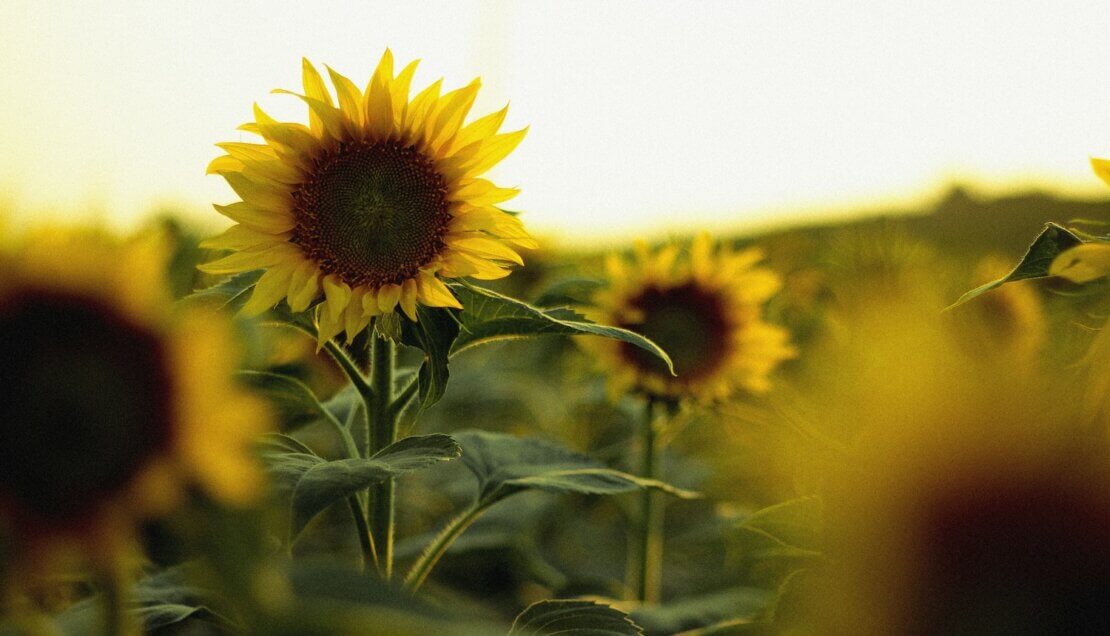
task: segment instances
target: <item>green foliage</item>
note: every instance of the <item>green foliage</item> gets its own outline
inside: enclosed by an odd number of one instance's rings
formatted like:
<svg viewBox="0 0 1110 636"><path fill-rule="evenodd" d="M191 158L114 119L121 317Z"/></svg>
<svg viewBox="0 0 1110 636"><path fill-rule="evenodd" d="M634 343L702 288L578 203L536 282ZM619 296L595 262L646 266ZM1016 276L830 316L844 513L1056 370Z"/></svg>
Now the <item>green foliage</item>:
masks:
<svg viewBox="0 0 1110 636"><path fill-rule="evenodd" d="M509 636L552 636L559 634L586 636L641 636L644 632L627 615L609 606L585 600L547 600L534 603L517 616L509 632Z"/></svg>
<svg viewBox="0 0 1110 636"><path fill-rule="evenodd" d="M1031 245L1024 256L1010 273L998 279L982 285L963 294L949 309L959 306L1008 282L1045 277L1049 276L1049 269L1057 256L1068 249L1082 242L1080 238L1070 231L1054 223L1048 223Z"/></svg>
<svg viewBox="0 0 1110 636"><path fill-rule="evenodd" d="M332 415L317 398L310 388L298 379L283 374L255 371L241 371L240 376L254 389L267 397L284 424L290 427L295 427L322 419L334 419Z"/></svg>
<svg viewBox="0 0 1110 636"><path fill-rule="evenodd" d="M659 346L639 334L620 328L595 324L573 311L565 308L543 310L518 300L488 290L466 285L452 283L451 287L464 307L459 316L461 331L452 348L452 354L483 343L545 335L593 335L619 340L636 346L656 356L665 362L673 374L673 366L669 357Z"/></svg>
<svg viewBox="0 0 1110 636"><path fill-rule="evenodd" d="M751 623L764 613L773 595L766 590L746 586L728 589L706 595L683 599L656 606L644 605L631 612L631 617L649 633L674 634L688 630L712 628L723 624L730 628ZM706 633L720 633L710 630Z"/></svg>
<svg viewBox="0 0 1110 636"><path fill-rule="evenodd" d="M560 493L573 493L591 495L613 495L647 488L659 490L676 497L687 499L698 498L698 494L655 480L642 478L609 468L598 461L554 443L534 438L520 438L509 435L475 430L454 433L463 450L462 461L478 480L479 496L482 501L494 502L521 491L531 489Z"/></svg>
<svg viewBox="0 0 1110 636"><path fill-rule="evenodd" d="M459 323L450 310L429 308L418 305L417 312L418 321L414 323L408 320L403 320L401 340L404 344L416 347L424 351L424 359L418 371L418 392L421 409L427 408L438 402L445 392L449 377L448 360L451 347L459 333Z"/></svg>
<svg viewBox="0 0 1110 636"><path fill-rule="evenodd" d="M266 455L268 468L275 481L292 493L291 538L295 539L314 517L332 505L372 485L403 474L458 457L460 453L459 445L449 436L440 434L403 438L369 458L351 458L328 461L316 455L299 452L272 453Z"/></svg>

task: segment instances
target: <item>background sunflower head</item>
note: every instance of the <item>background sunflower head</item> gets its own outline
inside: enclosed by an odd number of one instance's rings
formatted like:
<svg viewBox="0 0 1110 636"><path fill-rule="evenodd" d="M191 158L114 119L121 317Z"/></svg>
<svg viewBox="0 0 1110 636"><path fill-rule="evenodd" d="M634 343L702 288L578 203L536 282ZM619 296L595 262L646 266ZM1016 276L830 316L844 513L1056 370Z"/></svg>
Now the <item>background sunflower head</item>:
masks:
<svg viewBox="0 0 1110 636"><path fill-rule="evenodd" d="M637 244L632 260L614 255L605 262L610 286L596 295L593 318L643 334L661 346L673 359L676 375L672 376L661 362L624 343L605 341L583 343L597 353L599 360L612 377L612 390L617 393L632 389L657 397L675 399L690 397L705 401L722 398L739 389L759 394L769 388L768 374L782 361L796 355L785 329L765 322L762 307L779 289L782 282L773 271L756 266L763 256L757 249L734 252L728 247L716 247L707 233L696 237L687 256L680 255L679 246L671 244L653 252L645 244Z"/></svg>
<svg viewBox="0 0 1110 636"><path fill-rule="evenodd" d="M495 207L518 194L516 189L498 187L480 176L505 157L521 142L527 129L498 134L508 107L465 124L480 86L478 79L457 90L441 93L441 79L409 99L416 61L395 73L392 54L387 49L365 89L329 68L334 97L313 64L303 61L304 94L295 94L308 105L309 125L277 122L255 106L255 121L241 128L259 135L264 143L219 143L227 153L213 161L208 171L223 176L242 200L216 209L237 224L204 245L236 252L201 267L205 272L220 274L266 269L243 312L256 315L285 299L293 311L303 311L319 302L317 318L321 342L345 330L349 340L366 327L372 317L399 309L414 321L417 306L459 307L458 301L440 279L466 277L494 279L508 275L510 266L524 263L516 249L537 246L516 217Z"/></svg>
<svg viewBox="0 0 1110 636"><path fill-rule="evenodd" d="M85 555L108 557L130 544L134 522L169 511L191 483L200 483L218 500L239 504L249 501L259 489L261 476L249 454L248 444L267 422L261 405L231 384L236 351L225 319L202 307L174 308L165 283L166 250L158 235L124 243L101 233L53 230L37 232L3 255L0 270L0 380L6 395L0 403L0 442L8 452L0 467L0 512L22 553L32 560L82 548Z"/></svg>

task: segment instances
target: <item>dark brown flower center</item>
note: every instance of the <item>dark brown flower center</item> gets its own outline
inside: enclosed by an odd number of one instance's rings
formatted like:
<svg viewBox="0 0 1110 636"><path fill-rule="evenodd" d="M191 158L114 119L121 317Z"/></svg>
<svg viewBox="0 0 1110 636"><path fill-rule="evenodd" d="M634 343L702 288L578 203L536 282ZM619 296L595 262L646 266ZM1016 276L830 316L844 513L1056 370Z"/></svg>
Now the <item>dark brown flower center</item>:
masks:
<svg viewBox="0 0 1110 636"><path fill-rule="evenodd" d="M171 378L160 339L96 300L49 291L23 290L0 299L0 436L4 457L0 464L0 501L16 505L16 511L51 525L75 521L126 486L151 456L169 447L173 436Z"/></svg>
<svg viewBox="0 0 1110 636"><path fill-rule="evenodd" d="M379 142L347 141L316 159L311 175L292 192L296 222L292 241L302 247L308 257L320 264L323 271L336 274L349 285L366 285L370 287L402 282L413 275L443 249L450 214L445 180L428 157L415 148L392 141Z"/></svg>
<svg viewBox="0 0 1110 636"><path fill-rule="evenodd" d="M922 510L922 533L919 548L920 586L910 608L906 633L1110 633L1110 495L1103 479L1017 479L1003 481L997 477L986 477L956 492L941 493Z"/></svg>
<svg viewBox="0 0 1110 636"><path fill-rule="evenodd" d="M648 287L629 301L629 305L643 313L643 322L617 325L642 334L663 348L673 360L678 382L689 382L712 374L726 358L732 345L729 341L729 334L734 328L720 296L693 283L665 289ZM621 343L621 353L625 360L645 373L671 377L664 363L646 351L626 343Z"/></svg>

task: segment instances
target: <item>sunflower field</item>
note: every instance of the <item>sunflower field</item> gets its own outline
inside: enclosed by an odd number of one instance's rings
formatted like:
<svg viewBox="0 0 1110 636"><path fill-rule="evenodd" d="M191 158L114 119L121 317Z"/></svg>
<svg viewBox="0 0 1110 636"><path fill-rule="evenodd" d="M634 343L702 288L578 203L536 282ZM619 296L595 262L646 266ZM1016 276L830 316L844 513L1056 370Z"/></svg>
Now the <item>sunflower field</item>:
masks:
<svg viewBox="0 0 1110 636"><path fill-rule="evenodd" d="M417 65L388 51L349 77L304 59L301 86L275 91L304 108L296 121L274 118L257 105L238 131L228 130L206 172L230 187L210 216L225 228L215 234L171 211L124 231L82 222L5 223L0 255L0 634L449 634L472 635L945 634L1108 634L1110 618L1110 197L981 196L955 186L937 203L855 219L737 233L687 229L596 249L542 239L512 202L520 190L495 181L489 170L514 158L529 131L505 126L508 109L478 112L479 82L417 81ZM1092 159L1093 174L1110 185L1110 160Z"/></svg>

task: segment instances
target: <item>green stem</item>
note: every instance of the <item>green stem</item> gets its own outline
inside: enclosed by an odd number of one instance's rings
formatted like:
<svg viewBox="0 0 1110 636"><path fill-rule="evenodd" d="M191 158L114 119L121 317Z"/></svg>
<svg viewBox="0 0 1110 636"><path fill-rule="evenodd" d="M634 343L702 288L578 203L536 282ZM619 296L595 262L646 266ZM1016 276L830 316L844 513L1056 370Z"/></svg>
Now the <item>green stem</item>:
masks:
<svg viewBox="0 0 1110 636"><path fill-rule="evenodd" d="M394 413L398 417L415 395L418 389L418 375L414 375L411 380L396 396L391 407L391 409Z"/></svg>
<svg viewBox="0 0 1110 636"><path fill-rule="evenodd" d="M412 566L405 578L404 585L406 590L415 593L426 579L430 572L454 542L493 502L478 500L457 516L446 526Z"/></svg>
<svg viewBox="0 0 1110 636"><path fill-rule="evenodd" d="M333 341L329 340L324 344L324 348L340 367L365 402L373 399L373 390L355 363L342 348Z"/></svg>
<svg viewBox="0 0 1110 636"><path fill-rule="evenodd" d="M396 413L393 409L393 379L395 359L394 341L376 336L372 340L371 367L371 381L374 398L368 410L369 424L368 456L372 456L394 442L396 437ZM371 531L378 554L379 569L384 579L388 580L393 576L394 498L395 484L392 478L371 487L372 502Z"/></svg>
<svg viewBox="0 0 1110 636"><path fill-rule="evenodd" d="M105 610L103 623L104 633L108 636L128 636L139 633L137 627L130 619L127 613L127 587L118 565L112 564L103 567L99 575L101 591Z"/></svg>
<svg viewBox="0 0 1110 636"><path fill-rule="evenodd" d="M658 493L651 489L643 489L641 493L641 502L638 529L639 533L638 541L634 542L637 554L633 560L635 575L637 599L647 603L656 603L660 602L662 579L663 536L664 515ZM655 401L649 399L645 407L644 418L641 427L641 442L642 450L640 476L649 479L658 479L659 447L655 418Z"/></svg>
<svg viewBox="0 0 1110 636"><path fill-rule="evenodd" d="M357 497L351 496L347 500L357 531L362 551L362 567L364 571L372 564L376 565L378 561L374 543L366 518L363 507Z"/></svg>

